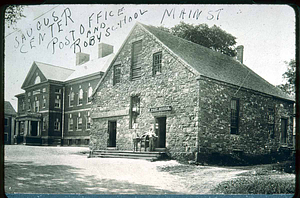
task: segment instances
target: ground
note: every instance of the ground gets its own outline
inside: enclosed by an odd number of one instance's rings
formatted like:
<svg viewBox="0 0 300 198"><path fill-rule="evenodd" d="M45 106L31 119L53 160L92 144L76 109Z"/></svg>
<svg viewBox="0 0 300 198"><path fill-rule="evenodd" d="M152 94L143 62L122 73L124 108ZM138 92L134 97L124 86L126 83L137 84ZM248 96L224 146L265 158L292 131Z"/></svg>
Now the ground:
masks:
<svg viewBox="0 0 300 198"><path fill-rule="evenodd" d="M84 151L88 152L88 148L80 147L47 147L37 146L9 145L5 147L5 193L70 193L93 194L199 194L222 193L222 184L229 185L228 183L243 178L253 176L253 170L246 167L226 167L204 166L187 165L181 164L173 160L160 161L152 162L144 160L128 159L104 158L87 158L87 154L83 154ZM294 178L293 174L274 174L274 176L289 180Z"/></svg>

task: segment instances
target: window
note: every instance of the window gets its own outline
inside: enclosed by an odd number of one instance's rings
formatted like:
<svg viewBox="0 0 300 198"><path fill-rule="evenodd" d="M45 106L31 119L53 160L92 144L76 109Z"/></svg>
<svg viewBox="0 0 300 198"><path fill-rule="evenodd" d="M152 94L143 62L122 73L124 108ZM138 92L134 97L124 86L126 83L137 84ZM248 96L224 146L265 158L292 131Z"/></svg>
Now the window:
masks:
<svg viewBox="0 0 300 198"><path fill-rule="evenodd" d="M237 99L232 99L231 102L231 134L238 134L238 129L239 113L239 100Z"/></svg>
<svg viewBox="0 0 300 198"><path fill-rule="evenodd" d="M5 126L8 126L8 120L9 119L5 118L4 123Z"/></svg>
<svg viewBox="0 0 300 198"><path fill-rule="evenodd" d="M46 106L46 96L43 96L43 106L41 107L45 108Z"/></svg>
<svg viewBox="0 0 300 198"><path fill-rule="evenodd" d="M32 110L31 109L31 102L29 98L28 100L28 111Z"/></svg>
<svg viewBox="0 0 300 198"><path fill-rule="evenodd" d="M55 93L61 93L61 89L59 88L55 88Z"/></svg>
<svg viewBox="0 0 300 198"><path fill-rule="evenodd" d="M22 103L22 110L25 110L25 103L23 98Z"/></svg>
<svg viewBox="0 0 300 198"><path fill-rule="evenodd" d="M89 139L85 139L85 145L88 145L89 143Z"/></svg>
<svg viewBox="0 0 300 198"><path fill-rule="evenodd" d="M42 130L45 131L46 129L46 117L43 117L43 125Z"/></svg>
<svg viewBox="0 0 300 198"><path fill-rule="evenodd" d="M39 100L35 101L35 112L39 112L39 101L37 101Z"/></svg>
<svg viewBox="0 0 300 198"><path fill-rule="evenodd" d="M128 127L132 128L134 122L135 123L136 123L136 119L137 117L140 113L140 97L138 96L132 96L131 99L131 104L130 119L130 126Z"/></svg>
<svg viewBox="0 0 300 198"><path fill-rule="evenodd" d="M33 92L33 96L34 95L40 94L40 89L36 90L34 90Z"/></svg>
<svg viewBox="0 0 300 198"><path fill-rule="evenodd" d="M140 78L141 76L141 57L142 45L142 41L137 41L132 44L132 52L131 69L131 80L136 80Z"/></svg>
<svg viewBox="0 0 300 198"><path fill-rule="evenodd" d="M59 131L60 129L60 123L58 119L56 119L56 121L54 123L54 129L55 131Z"/></svg>
<svg viewBox="0 0 300 198"><path fill-rule="evenodd" d="M268 126L269 136L272 138L274 138L275 134L274 128L275 124L275 112L274 107L270 106L268 108Z"/></svg>
<svg viewBox="0 0 300 198"><path fill-rule="evenodd" d="M68 145L72 145L73 141L72 143L72 139L68 139Z"/></svg>
<svg viewBox="0 0 300 198"><path fill-rule="evenodd" d="M77 130L82 130L82 118L80 114L81 113L78 113L77 122Z"/></svg>
<svg viewBox="0 0 300 198"><path fill-rule="evenodd" d="M39 76L36 76L34 84L37 84L41 82L41 80Z"/></svg>
<svg viewBox="0 0 300 198"><path fill-rule="evenodd" d="M91 86L90 86L88 90L88 101L86 102L91 103L92 96L93 90Z"/></svg>
<svg viewBox="0 0 300 198"><path fill-rule="evenodd" d="M42 91L43 92L45 93L46 92L46 88L43 88Z"/></svg>
<svg viewBox="0 0 300 198"><path fill-rule="evenodd" d="M78 95L78 105L82 105L83 101L83 91L84 90L80 89Z"/></svg>
<svg viewBox="0 0 300 198"><path fill-rule="evenodd" d="M73 121L74 123L72 116L72 114L70 114L69 121L69 128L68 126L69 130L69 131L73 131L73 123L74 125Z"/></svg>
<svg viewBox="0 0 300 198"><path fill-rule="evenodd" d="M279 141L283 144L286 144L287 142L287 131L288 123L288 119L284 118L281 118L281 136L280 140L282 141Z"/></svg>
<svg viewBox="0 0 300 198"><path fill-rule="evenodd" d="M158 53L153 54L153 75L156 75L157 73L161 73L162 59L162 52L158 52Z"/></svg>
<svg viewBox="0 0 300 198"><path fill-rule="evenodd" d="M55 103L54 107L56 108L60 108L61 101L59 95L56 95Z"/></svg>
<svg viewBox="0 0 300 198"><path fill-rule="evenodd" d="M69 105L71 108L74 104L74 100L75 96L74 92L71 92L69 98Z"/></svg>
<svg viewBox="0 0 300 198"><path fill-rule="evenodd" d="M80 141L81 143L80 139L75 139L75 143L76 145L80 145Z"/></svg>
<svg viewBox="0 0 300 198"><path fill-rule="evenodd" d="M116 83L120 83L121 77L121 65L115 65L114 68L113 81L113 85L118 84Z"/></svg>
<svg viewBox="0 0 300 198"><path fill-rule="evenodd" d="M31 95L31 92L28 92L28 97L32 96Z"/></svg>
<svg viewBox="0 0 300 198"><path fill-rule="evenodd" d="M90 112L88 111L87 119L86 124L86 129L90 129L91 123L91 121Z"/></svg>

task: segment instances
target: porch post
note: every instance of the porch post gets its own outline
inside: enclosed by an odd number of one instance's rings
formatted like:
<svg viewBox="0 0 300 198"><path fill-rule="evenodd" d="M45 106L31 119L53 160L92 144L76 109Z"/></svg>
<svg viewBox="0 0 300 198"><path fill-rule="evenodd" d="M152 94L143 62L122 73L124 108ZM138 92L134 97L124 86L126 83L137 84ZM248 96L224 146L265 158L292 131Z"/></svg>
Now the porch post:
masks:
<svg viewBox="0 0 300 198"><path fill-rule="evenodd" d="M15 130L15 119L13 116L11 119L11 128L10 135L11 133L10 139L10 143L11 145L14 144L14 140Z"/></svg>
<svg viewBox="0 0 300 198"><path fill-rule="evenodd" d="M40 136L40 127L41 121L38 121L37 132L37 136Z"/></svg>
<svg viewBox="0 0 300 198"><path fill-rule="evenodd" d="M17 144L17 139L15 139L19 136L19 128L20 122L18 121L16 121L16 125L15 136L13 137L17 137L15 138L14 139L14 144Z"/></svg>
<svg viewBox="0 0 300 198"><path fill-rule="evenodd" d="M25 124L24 130L24 134L23 139L24 137L23 141L23 144L26 144L26 137L28 133L28 120L26 120L24 126Z"/></svg>
<svg viewBox="0 0 300 198"><path fill-rule="evenodd" d="M29 120L28 127L28 135L32 136L31 135L31 120Z"/></svg>
<svg viewBox="0 0 300 198"><path fill-rule="evenodd" d="M19 126L20 122L18 121L16 121L16 128L15 135L18 136L19 134Z"/></svg>

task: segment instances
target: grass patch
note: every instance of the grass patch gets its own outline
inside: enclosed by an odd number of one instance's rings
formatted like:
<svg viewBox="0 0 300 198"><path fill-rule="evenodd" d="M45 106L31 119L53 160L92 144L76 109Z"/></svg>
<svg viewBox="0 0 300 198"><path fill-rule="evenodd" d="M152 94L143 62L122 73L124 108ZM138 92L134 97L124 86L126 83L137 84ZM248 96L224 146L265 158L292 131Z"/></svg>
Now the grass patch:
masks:
<svg viewBox="0 0 300 198"><path fill-rule="evenodd" d="M258 175L260 176L243 176L230 181L226 181L221 183L215 188L212 191L212 193L217 194L293 194L295 191L295 178L293 177L277 177L262 175Z"/></svg>

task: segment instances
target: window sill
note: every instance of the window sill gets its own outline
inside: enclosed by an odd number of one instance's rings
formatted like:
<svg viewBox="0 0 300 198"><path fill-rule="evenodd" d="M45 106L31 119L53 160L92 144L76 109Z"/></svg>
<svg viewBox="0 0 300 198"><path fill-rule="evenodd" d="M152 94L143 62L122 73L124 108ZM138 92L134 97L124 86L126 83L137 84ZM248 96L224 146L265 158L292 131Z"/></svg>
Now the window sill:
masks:
<svg viewBox="0 0 300 198"><path fill-rule="evenodd" d="M62 107L53 107L56 109L60 109Z"/></svg>
<svg viewBox="0 0 300 198"><path fill-rule="evenodd" d="M79 104L76 106L82 106L84 104Z"/></svg>

